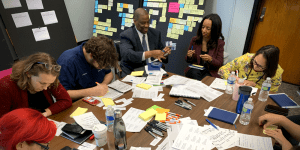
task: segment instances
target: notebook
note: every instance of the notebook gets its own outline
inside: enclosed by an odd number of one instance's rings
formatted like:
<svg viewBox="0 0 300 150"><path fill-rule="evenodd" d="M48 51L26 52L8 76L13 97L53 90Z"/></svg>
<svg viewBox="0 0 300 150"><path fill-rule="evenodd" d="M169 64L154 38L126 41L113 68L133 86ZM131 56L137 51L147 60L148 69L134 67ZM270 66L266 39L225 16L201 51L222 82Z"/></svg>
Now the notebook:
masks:
<svg viewBox="0 0 300 150"><path fill-rule="evenodd" d="M224 110L217 108L213 108L209 114L208 113L208 117L214 119L227 123L231 124L235 124L236 121L239 115L240 114L238 114Z"/></svg>
<svg viewBox="0 0 300 150"><path fill-rule="evenodd" d="M60 136L61 136L78 144L81 144L86 141L89 137L93 135L92 131L90 130L85 130L87 131L83 134L79 136L74 139L70 137L64 133L61 134Z"/></svg>
<svg viewBox="0 0 300 150"><path fill-rule="evenodd" d="M122 82L118 80L117 80L113 82L109 84L108 83L108 87L112 88L122 93L124 93L132 89L132 86L123 82Z"/></svg>
<svg viewBox="0 0 300 150"><path fill-rule="evenodd" d="M199 94L194 91L190 91L192 90L187 89L185 85L173 85L172 89L170 90L169 95L172 96L184 97L191 98L200 99L200 94Z"/></svg>
<svg viewBox="0 0 300 150"><path fill-rule="evenodd" d="M300 107L296 102L291 99L284 93L281 93L277 94L269 94L269 97L278 105L283 108L300 108Z"/></svg>

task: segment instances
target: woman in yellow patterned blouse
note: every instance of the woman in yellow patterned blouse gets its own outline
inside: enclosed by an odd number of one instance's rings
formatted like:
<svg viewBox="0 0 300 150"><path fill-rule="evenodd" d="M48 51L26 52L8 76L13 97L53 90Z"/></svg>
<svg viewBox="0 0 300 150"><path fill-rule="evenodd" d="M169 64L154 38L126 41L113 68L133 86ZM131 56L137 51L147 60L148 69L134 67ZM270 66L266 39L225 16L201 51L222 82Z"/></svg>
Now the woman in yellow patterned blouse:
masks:
<svg viewBox="0 0 300 150"><path fill-rule="evenodd" d="M236 71L237 69L239 73L237 79L240 78L245 78L244 85L255 87L261 89L263 83L267 77L271 77L272 85L270 91L277 92L282 80L282 74L284 70L282 69L278 63L279 59L279 48L274 46L275 45L266 45L268 46L264 46L257 51L256 54L247 53L237 58L223 66L219 69L218 73L223 79L227 79L229 76L231 71Z"/></svg>

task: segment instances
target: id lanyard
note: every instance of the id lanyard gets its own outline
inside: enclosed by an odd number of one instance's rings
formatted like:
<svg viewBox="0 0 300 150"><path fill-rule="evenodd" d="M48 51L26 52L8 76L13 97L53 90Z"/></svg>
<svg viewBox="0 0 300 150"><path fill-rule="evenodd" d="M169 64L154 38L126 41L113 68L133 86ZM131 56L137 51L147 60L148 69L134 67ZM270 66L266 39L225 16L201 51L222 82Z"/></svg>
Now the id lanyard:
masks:
<svg viewBox="0 0 300 150"><path fill-rule="evenodd" d="M262 78L265 74L265 71L264 74L260 77L258 81L254 82L257 84ZM252 67L251 69L247 76L246 80L247 80L252 70Z"/></svg>

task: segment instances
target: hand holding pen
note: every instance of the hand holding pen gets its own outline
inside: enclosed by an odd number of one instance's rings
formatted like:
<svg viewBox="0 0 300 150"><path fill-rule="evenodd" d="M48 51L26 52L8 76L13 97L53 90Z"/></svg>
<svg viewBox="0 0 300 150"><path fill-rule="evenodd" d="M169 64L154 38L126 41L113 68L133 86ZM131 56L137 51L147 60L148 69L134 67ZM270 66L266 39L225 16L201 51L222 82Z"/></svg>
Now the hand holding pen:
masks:
<svg viewBox="0 0 300 150"><path fill-rule="evenodd" d="M167 46L162 50L163 54L163 57L161 58L166 59L165 57L171 54L171 51L170 47L172 46ZM152 61L158 61L158 59L161 63L161 59L159 58Z"/></svg>
<svg viewBox="0 0 300 150"><path fill-rule="evenodd" d="M187 55L190 59L195 52L195 50L193 50L193 46L192 45L191 50L188 50Z"/></svg>

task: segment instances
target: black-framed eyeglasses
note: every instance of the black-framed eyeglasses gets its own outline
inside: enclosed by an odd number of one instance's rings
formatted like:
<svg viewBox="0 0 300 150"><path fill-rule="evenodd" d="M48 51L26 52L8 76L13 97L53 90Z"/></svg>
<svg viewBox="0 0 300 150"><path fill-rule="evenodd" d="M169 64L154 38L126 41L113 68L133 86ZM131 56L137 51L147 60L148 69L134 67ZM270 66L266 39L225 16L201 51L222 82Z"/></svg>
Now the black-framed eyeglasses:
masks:
<svg viewBox="0 0 300 150"><path fill-rule="evenodd" d="M42 147L42 150L49 150L48 144L49 144L48 142L46 146L34 141L33 140L34 143Z"/></svg>
<svg viewBox="0 0 300 150"><path fill-rule="evenodd" d="M258 67L262 69L265 69L265 67L263 67L256 62L257 61L253 59L253 63Z"/></svg>

